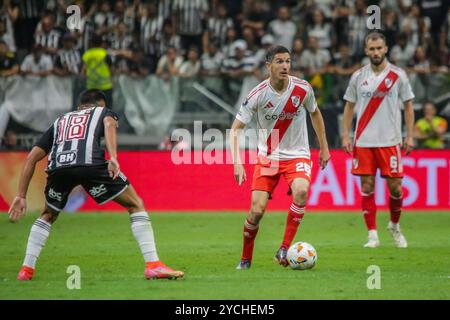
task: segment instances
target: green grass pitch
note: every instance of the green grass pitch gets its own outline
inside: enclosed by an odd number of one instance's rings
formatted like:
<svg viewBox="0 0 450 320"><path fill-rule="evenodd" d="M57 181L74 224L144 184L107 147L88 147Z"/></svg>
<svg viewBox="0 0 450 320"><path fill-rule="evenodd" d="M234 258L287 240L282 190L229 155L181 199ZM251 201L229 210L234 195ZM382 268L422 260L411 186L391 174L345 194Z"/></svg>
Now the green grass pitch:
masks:
<svg viewBox="0 0 450 320"><path fill-rule="evenodd" d="M29 282L18 282L16 277L23 258L29 230L38 213L29 214L16 224L10 223L6 214L0 214L0 299L262 299L450 299L450 213L431 212L405 212L400 225L410 245L407 249L395 248L391 237L385 228L388 221L388 213L378 212L378 222L381 247L374 249L361 248L367 237L363 219L359 213L322 213L310 212L306 214L295 240L308 242L314 245L318 253L318 264L310 271L294 271L275 264L272 259L281 241L286 213L269 211L264 218L255 244L254 260L251 270L234 270L240 256L242 242L242 230L245 213L233 212L187 213L151 213L160 258L171 266L185 271L185 278L177 281L162 280L148 281L143 278L144 263L137 244L132 236L128 215L111 213L73 214L62 213L54 225L50 236L38 262L35 278ZM66 270L72 264L81 268L81 289L70 290L65 286L69 275ZM381 289L368 290L367 285L369 265L378 265L381 271Z"/></svg>

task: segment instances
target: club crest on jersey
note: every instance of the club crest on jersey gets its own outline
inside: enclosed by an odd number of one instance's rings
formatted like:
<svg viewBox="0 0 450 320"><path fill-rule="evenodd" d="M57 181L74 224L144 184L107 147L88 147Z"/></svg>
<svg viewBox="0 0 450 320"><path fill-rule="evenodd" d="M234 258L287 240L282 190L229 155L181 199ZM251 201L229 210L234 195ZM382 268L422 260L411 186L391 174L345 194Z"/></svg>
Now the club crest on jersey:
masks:
<svg viewBox="0 0 450 320"><path fill-rule="evenodd" d="M293 96L292 95L291 100L295 108L298 108L300 104L300 97L298 96Z"/></svg>
<svg viewBox="0 0 450 320"><path fill-rule="evenodd" d="M391 79L387 78L386 80L385 78L385 84L387 88L390 88L392 86L393 82Z"/></svg>

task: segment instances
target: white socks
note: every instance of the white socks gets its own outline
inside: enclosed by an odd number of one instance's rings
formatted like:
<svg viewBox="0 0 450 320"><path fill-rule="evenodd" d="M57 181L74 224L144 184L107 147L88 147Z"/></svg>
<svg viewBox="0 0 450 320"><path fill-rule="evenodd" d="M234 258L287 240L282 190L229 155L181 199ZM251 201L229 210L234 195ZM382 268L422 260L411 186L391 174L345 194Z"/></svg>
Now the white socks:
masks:
<svg viewBox="0 0 450 320"><path fill-rule="evenodd" d="M25 257L23 265L30 267L35 269L36 262L45 243L49 235L51 228L51 224L41 219L37 219L34 223L31 229L28 240Z"/></svg>
<svg viewBox="0 0 450 320"><path fill-rule="evenodd" d="M378 240L378 235L377 230L370 230L369 229L368 234L369 239L373 239L376 240L374 239Z"/></svg>
<svg viewBox="0 0 450 320"><path fill-rule="evenodd" d="M130 214L131 224L131 228L134 236L138 243L145 261L146 262L153 262L159 260L156 249L152 226L149 218L147 212L144 211Z"/></svg>

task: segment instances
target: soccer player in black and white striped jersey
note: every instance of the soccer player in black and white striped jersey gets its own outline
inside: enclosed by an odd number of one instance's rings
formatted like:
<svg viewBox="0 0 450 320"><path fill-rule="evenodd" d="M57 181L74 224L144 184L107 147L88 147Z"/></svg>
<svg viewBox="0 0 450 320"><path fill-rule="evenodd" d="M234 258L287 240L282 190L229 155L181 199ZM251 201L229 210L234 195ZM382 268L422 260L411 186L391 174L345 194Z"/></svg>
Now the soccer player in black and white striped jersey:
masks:
<svg viewBox="0 0 450 320"><path fill-rule="evenodd" d="M78 110L67 113L57 119L54 123L42 136L30 152L28 156L20 177L18 193L11 204L9 211L10 220L14 222L25 214L27 190L35 170L36 163L48 156L48 164L47 169L48 177L45 191L46 203L45 208L33 225L30 232L24 262L18 274L18 280L31 280L34 274L37 260L51 230L52 225L66 204L70 193L75 186L81 185L97 203L102 204L113 200L129 211L132 231L138 243L146 264L144 275L146 279L179 278L183 276L184 272L172 270L159 260L157 252L151 223L142 200L121 171L117 157L117 115L106 107L106 98L102 91L95 89L90 89L81 94ZM105 153L100 146L100 140L104 136L110 160L105 160Z"/></svg>

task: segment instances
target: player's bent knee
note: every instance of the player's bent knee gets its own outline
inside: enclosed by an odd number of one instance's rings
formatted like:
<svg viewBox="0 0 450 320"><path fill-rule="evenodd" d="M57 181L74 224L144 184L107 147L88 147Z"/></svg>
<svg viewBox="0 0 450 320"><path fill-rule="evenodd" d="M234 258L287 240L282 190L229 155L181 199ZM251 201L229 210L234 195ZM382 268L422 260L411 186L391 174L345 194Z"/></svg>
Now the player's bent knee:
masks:
<svg viewBox="0 0 450 320"><path fill-rule="evenodd" d="M307 199L308 193L308 189L302 188L298 188L300 189L295 189L292 191L293 195L294 201L297 205L304 205Z"/></svg>
<svg viewBox="0 0 450 320"><path fill-rule="evenodd" d="M370 194L374 192L374 184L368 183L363 183L361 187L361 192L365 193L366 194Z"/></svg>

